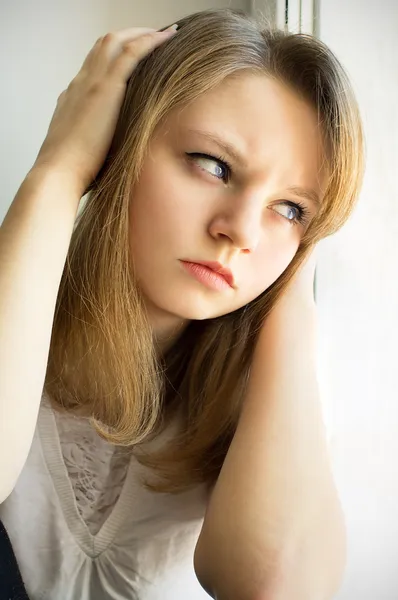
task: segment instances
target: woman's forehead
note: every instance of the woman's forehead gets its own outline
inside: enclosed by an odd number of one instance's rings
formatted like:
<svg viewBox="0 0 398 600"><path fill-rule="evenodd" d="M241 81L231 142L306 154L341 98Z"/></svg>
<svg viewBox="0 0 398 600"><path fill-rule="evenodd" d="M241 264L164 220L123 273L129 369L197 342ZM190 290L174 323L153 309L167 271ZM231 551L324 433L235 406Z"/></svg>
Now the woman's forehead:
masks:
<svg viewBox="0 0 398 600"><path fill-rule="evenodd" d="M238 169L246 169L266 175L277 163L281 171L292 171L292 178L307 179L323 177L324 159L322 131L318 123L317 114L314 108L283 84L265 76L248 74L228 79L182 108L173 111L164 122L161 133L170 137L178 143L197 145L222 152ZM299 181L290 182L299 185Z"/></svg>

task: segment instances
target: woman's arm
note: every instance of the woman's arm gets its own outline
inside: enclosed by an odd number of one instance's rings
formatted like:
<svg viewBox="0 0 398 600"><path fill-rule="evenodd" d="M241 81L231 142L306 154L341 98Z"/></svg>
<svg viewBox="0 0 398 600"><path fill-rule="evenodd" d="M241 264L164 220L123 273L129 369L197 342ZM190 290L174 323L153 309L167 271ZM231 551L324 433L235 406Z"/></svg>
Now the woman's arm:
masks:
<svg viewBox="0 0 398 600"><path fill-rule="evenodd" d="M59 170L34 167L26 176L0 228L0 488L0 504L4 501L11 492L25 463L30 448L37 419L48 357L56 299L81 194L70 175Z"/></svg>
<svg viewBox="0 0 398 600"><path fill-rule="evenodd" d="M291 288L265 322L255 351L247 394L237 429L211 497L195 553L195 571L202 586L218 600L330 600L340 585L345 565L346 548L344 519L330 466L316 378L316 312L312 297L313 275L310 264L298 283Z"/></svg>
<svg viewBox="0 0 398 600"><path fill-rule="evenodd" d="M126 84L138 62L155 48L175 34L175 30L161 33L149 28L127 28L106 35L98 40L88 54L79 72L59 97L47 134L32 168L22 183L0 228L0 504L4 501L13 489L28 456L37 420L47 366L56 301L80 200L90 183L95 179L109 151L125 93Z"/></svg>

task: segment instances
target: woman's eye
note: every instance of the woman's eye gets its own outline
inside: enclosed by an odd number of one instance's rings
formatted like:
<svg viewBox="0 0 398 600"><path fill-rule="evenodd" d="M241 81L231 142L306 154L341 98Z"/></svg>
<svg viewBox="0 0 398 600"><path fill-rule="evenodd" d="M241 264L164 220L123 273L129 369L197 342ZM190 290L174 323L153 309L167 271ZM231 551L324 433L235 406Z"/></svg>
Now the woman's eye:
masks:
<svg viewBox="0 0 398 600"><path fill-rule="evenodd" d="M293 202L285 200L287 201L280 202L277 206L282 207L282 212L277 211L274 207L272 209L286 219L290 223L293 225L299 224L304 225L308 224L310 220L310 212L305 206L300 203Z"/></svg>
<svg viewBox="0 0 398 600"><path fill-rule="evenodd" d="M297 206L287 205L280 203L282 204L276 205L282 208L281 212L280 210L276 211L281 213L280 214L289 220L294 221L300 216L300 210Z"/></svg>
<svg viewBox="0 0 398 600"><path fill-rule="evenodd" d="M187 157L201 168L217 179L222 180L226 183L229 181L232 172L230 166L223 157L218 157L202 153L186 153ZM278 213L290 224L295 225L299 224L304 225L308 223L310 219L309 210L300 203L286 200L280 202L271 209ZM276 210L275 206L279 206L281 210Z"/></svg>
<svg viewBox="0 0 398 600"><path fill-rule="evenodd" d="M227 181L230 173L230 169L228 164L223 160L219 158L209 155L201 153L187 153L188 157L206 171L210 173L214 177L222 180Z"/></svg>

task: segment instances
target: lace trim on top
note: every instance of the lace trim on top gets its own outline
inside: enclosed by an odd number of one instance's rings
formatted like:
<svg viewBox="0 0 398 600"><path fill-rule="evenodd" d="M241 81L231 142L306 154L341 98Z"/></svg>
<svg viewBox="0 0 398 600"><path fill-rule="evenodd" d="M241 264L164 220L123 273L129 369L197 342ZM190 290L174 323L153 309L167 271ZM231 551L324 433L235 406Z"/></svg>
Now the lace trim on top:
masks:
<svg viewBox="0 0 398 600"><path fill-rule="evenodd" d="M88 418L54 411L64 462L71 482L79 512L92 535L97 533L112 511L120 495L126 476L131 457L131 448L115 446L104 440L96 433Z"/></svg>

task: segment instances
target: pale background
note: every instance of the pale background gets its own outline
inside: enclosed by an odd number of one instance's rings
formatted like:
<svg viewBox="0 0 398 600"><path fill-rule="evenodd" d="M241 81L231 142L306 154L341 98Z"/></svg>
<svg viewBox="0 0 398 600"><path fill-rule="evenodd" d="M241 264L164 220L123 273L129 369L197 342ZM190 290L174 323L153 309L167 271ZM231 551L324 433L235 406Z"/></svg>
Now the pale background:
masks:
<svg viewBox="0 0 398 600"><path fill-rule="evenodd" d="M310 0L289 0L288 29L297 29L301 12L302 30L315 33L334 50L351 75L364 117L367 142L367 172L359 205L350 221L341 232L320 244L317 274L317 299L320 321L319 374L334 471L346 516L349 541L349 555L345 579L336 600L398 600L398 471L396 467L398 420L396 381L397 372L398 300L397 265L398 257L398 2L391 0L324 0L319 4ZM0 222L4 216L24 176L32 165L45 134L58 96L77 72L87 52L98 37L110 30L131 26L161 27L191 12L217 6L232 6L273 15L282 27L285 1L247 0L154 0L141 3L123 0L12 0L0 0L0 68L1 76L0 115Z"/></svg>

